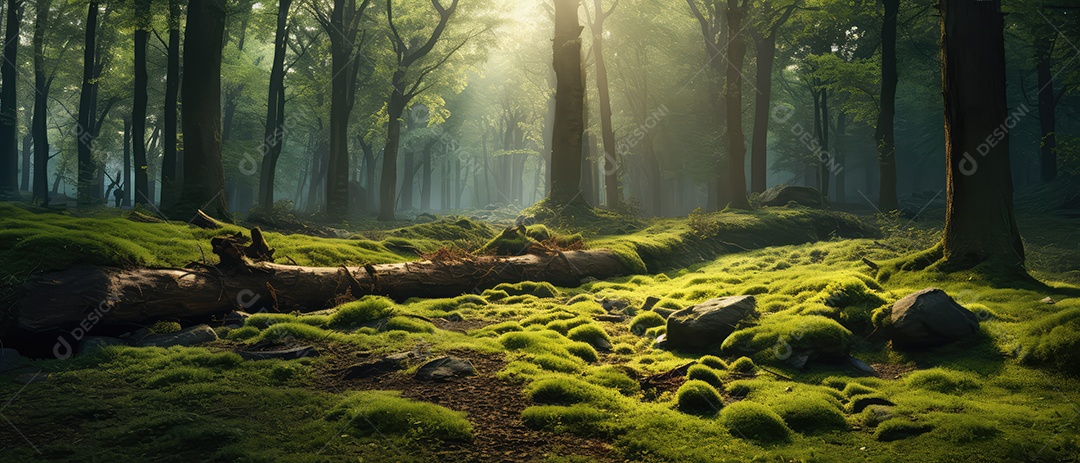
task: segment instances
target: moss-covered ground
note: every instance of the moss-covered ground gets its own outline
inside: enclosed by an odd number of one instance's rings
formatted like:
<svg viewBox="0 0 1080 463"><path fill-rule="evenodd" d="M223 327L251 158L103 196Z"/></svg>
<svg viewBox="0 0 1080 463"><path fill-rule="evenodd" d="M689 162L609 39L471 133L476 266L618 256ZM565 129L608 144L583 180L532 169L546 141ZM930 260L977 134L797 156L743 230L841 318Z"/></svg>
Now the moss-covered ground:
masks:
<svg viewBox="0 0 1080 463"><path fill-rule="evenodd" d="M527 441L576 442L582 445L549 445L529 456L532 461L1048 461L1076 461L1080 448L1080 254L1075 235L1077 220L1059 216L1021 217L1032 275L1039 281L1004 282L981 274L890 271L885 279L863 261L880 264L932 246L940 223L780 208L761 212L702 214L653 222L600 216L573 225L548 222L551 232L581 232L588 248L612 247L641 271L636 275L563 289L529 282L449 299L394 301L371 297L317 314L259 314L235 330L221 329L223 340L196 348L110 347L66 360L36 360L24 371L0 375L0 451L6 461L493 461L499 458L479 451L490 426L504 425L458 404L506 389L514 401L514 417ZM123 217L44 214L0 204L0 266L10 292L31 271L83 263L174 266L203 259L213 233L178 224L135 223ZM477 250L496 237L496 229L474 222L450 219L404 229L362 232L363 239L326 239L268 234L269 245L302 265L330 265L410 260L441 247ZM906 294L931 286L942 288L981 318L981 335L957 344L916 353L893 350L881 333L883 309ZM754 294L762 317L707 353L672 352L654 347L667 314L715 296ZM374 379L347 382L336 373L338 366L390 353L421 350L432 355L447 352L495 365L477 378L444 385L440 396L408 378L418 365ZM795 370L778 352L801 343L843 344L880 374L868 375L843 362L817 362ZM232 349L313 344L324 352L319 358L243 361ZM596 321L606 306L625 318ZM660 299L650 311L639 310L649 296Z"/></svg>

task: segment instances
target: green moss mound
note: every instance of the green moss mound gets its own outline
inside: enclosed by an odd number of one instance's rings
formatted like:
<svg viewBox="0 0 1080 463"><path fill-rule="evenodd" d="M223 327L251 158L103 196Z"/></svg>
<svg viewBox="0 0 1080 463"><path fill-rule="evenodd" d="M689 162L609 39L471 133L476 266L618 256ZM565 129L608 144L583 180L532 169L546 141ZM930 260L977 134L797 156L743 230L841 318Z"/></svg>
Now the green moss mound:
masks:
<svg viewBox="0 0 1080 463"><path fill-rule="evenodd" d="M472 438L473 427L464 413L451 410L434 404L416 401L400 397L397 392L377 391L363 391L350 393L327 415L327 420L347 422L354 432L364 435L375 434L400 435L417 438L431 438L447 440L467 440Z"/></svg>
<svg viewBox="0 0 1080 463"><path fill-rule="evenodd" d="M540 379L529 384L525 391L527 397L540 404L561 405L570 405L584 403L592 403L601 402L606 393L604 389L579 379L566 376L556 376Z"/></svg>
<svg viewBox="0 0 1080 463"><path fill-rule="evenodd" d="M646 311L639 314L632 319L629 325L630 331L634 334L640 336L645 335L646 331L652 328L666 325L666 319L658 313L650 311Z"/></svg>
<svg viewBox="0 0 1080 463"><path fill-rule="evenodd" d="M907 385L912 388L938 392L955 394L980 388L978 377L970 373L940 368L913 372L905 378Z"/></svg>
<svg viewBox="0 0 1080 463"><path fill-rule="evenodd" d="M590 436L602 434L602 423L609 418L609 414L590 406L581 404L570 406L554 406L548 405L527 407L522 413L522 419L525 425L533 429L542 430L558 433L567 432L581 436Z"/></svg>
<svg viewBox="0 0 1080 463"><path fill-rule="evenodd" d="M387 298L379 296L368 296L359 300L338 306L330 320L330 326L337 328L356 328L376 320L390 316L394 313L394 302Z"/></svg>
<svg viewBox="0 0 1080 463"><path fill-rule="evenodd" d="M601 386L609 389L613 389L624 395L631 395L641 390L639 382L633 379L625 372L614 366L607 366L593 369L586 374L585 379L587 382Z"/></svg>
<svg viewBox="0 0 1080 463"><path fill-rule="evenodd" d="M584 342L595 346L601 344L610 343L610 336L603 328L596 324L591 323L578 326L568 331L567 336L570 340Z"/></svg>
<svg viewBox="0 0 1080 463"><path fill-rule="evenodd" d="M745 439L763 442L783 442L789 440L792 432L777 413L765 405L741 400L726 407L720 412L720 419L729 429L732 435Z"/></svg>
<svg viewBox="0 0 1080 463"><path fill-rule="evenodd" d="M759 325L739 330L727 337L721 345L721 350L726 353L749 355L765 361L784 361L794 352L812 351L819 355L842 357L847 355L855 341L853 333L834 320L818 315L803 316L799 315L775 314L762 318Z"/></svg>
<svg viewBox="0 0 1080 463"><path fill-rule="evenodd" d="M712 416L724 408L722 398L714 387L705 381L695 380L690 380L683 384L678 390L676 394L676 400L677 408L684 413L701 416Z"/></svg>
<svg viewBox="0 0 1080 463"><path fill-rule="evenodd" d="M807 434L837 430L847 430L849 426L844 416L839 409L828 401L819 397L807 396L796 396L782 398L772 405L772 409L780 415L784 422L789 428L800 433Z"/></svg>
<svg viewBox="0 0 1080 463"><path fill-rule="evenodd" d="M503 291L510 296L532 295L541 298L550 298L558 296L560 293L551 283L545 282L538 282L526 281L518 283L505 283L497 285L493 290L496 291Z"/></svg>
<svg viewBox="0 0 1080 463"><path fill-rule="evenodd" d="M704 365L691 365L687 372L687 379L703 381L717 388L722 387L722 380L716 371L709 367Z"/></svg>
<svg viewBox="0 0 1080 463"><path fill-rule="evenodd" d="M747 374L754 372L757 368L753 360L748 357L743 356L737 359L729 365L729 370L740 373Z"/></svg>
<svg viewBox="0 0 1080 463"><path fill-rule="evenodd" d="M924 434L932 430L933 426L926 423L917 423L905 418L894 418L885 421L878 425L874 432L874 439L885 442L900 440Z"/></svg>

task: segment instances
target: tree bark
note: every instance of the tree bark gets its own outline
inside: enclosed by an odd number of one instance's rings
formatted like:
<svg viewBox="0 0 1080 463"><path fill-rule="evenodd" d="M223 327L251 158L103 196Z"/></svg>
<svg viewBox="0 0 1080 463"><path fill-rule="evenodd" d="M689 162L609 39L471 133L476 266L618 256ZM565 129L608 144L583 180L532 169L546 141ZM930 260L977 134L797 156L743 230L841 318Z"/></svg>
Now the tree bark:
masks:
<svg viewBox="0 0 1080 463"><path fill-rule="evenodd" d="M186 217L201 209L216 217L228 217L222 160L221 63L225 16L225 0L191 0L188 9L188 17L184 48L184 78L182 87L184 147L184 174L183 187L176 206Z"/></svg>
<svg viewBox="0 0 1080 463"><path fill-rule="evenodd" d="M134 181L134 201L136 205L147 204L149 196L148 185L148 168L146 152L146 119L148 100L147 87L148 83L147 66L147 48L151 23L150 0L135 0L135 14L137 25L134 34L134 90L132 119L133 149L135 168ZM131 185L125 181L124 192L127 197L131 195Z"/></svg>
<svg viewBox="0 0 1080 463"><path fill-rule="evenodd" d="M284 106L285 102L284 85L285 70L284 65L287 48L287 22L292 0L279 0L275 38L275 49L269 84L265 125L262 149L263 155L258 203L260 209L264 212L271 212L274 202L276 171L276 166L283 148L282 144L285 136Z"/></svg>
<svg viewBox="0 0 1080 463"><path fill-rule="evenodd" d="M178 125L177 116L180 81L180 0L169 0L169 34L166 73L166 84L163 121L164 145L161 170L161 194L159 200L161 208L166 209L170 208L178 195L178 175L179 161L177 156L178 146Z"/></svg>
<svg viewBox="0 0 1080 463"><path fill-rule="evenodd" d="M580 34L583 29L578 20L578 7L581 0L555 0L555 30L553 48L553 64L557 79L555 114L553 131L550 199L557 204L568 204L582 199L580 187L581 179L581 161L584 127L583 114L584 86L581 62L581 43Z"/></svg>
<svg viewBox="0 0 1080 463"><path fill-rule="evenodd" d="M78 119L75 132L77 139L77 156L78 168L77 191L77 202L79 206L90 206L100 193L94 194L96 167L92 154L93 134L92 130L96 95L97 80L96 69L96 38L99 10L99 0L90 0L88 10L85 29L84 44L83 79L81 90Z"/></svg>
<svg viewBox="0 0 1080 463"><path fill-rule="evenodd" d="M1058 173L1057 159L1056 126L1056 106L1057 100L1054 90L1054 76L1052 72L1052 49L1050 37L1037 37L1036 42L1036 59L1038 94L1039 116L1041 141L1040 150L1040 177L1043 182L1049 182L1055 179Z"/></svg>
<svg viewBox="0 0 1080 463"><path fill-rule="evenodd" d="M612 110L607 68L603 52L604 48L603 27L606 18L613 12L615 4L610 11L604 12L602 5L602 0L594 0L594 12L596 16L592 26L593 38L593 48L596 71L597 89L599 97L602 137L604 152L605 201L609 209L618 210L620 206L617 153L612 118Z"/></svg>
<svg viewBox="0 0 1080 463"><path fill-rule="evenodd" d="M123 194L121 199L121 203L116 207L125 207L130 205L129 201L131 190L131 163L132 131L132 121L129 119L124 119L124 126L123 143L124 157L123 161L124 167L122 185L121 189Z"/></svg>
<svg viewBox="0 0 1080 463"><path fill-rule="evenodd" d="M947 169L947 206L943 248L945 261L955 268L968 268L984 262L991 262L1007 271L1023 272L1025 257L1023 246L1014 215L1012 178L1009 151L1009 137L1006 128L1010 117L1007 113L1003 15L1000 10L1001 0L943 0L940 4L942 31L942 60ZM997 141L988 147L987 136Z"/></svg>
<svg viewBox="0 0 1080 463"><path fill-rule="evenodd" d="M171 318L192 318L265 307L283 312L319 310L334 306L340 300L368 295L383 295L399 300L417 297L452 297L490 288L501 283L513 283L529 280L550 282L558 286L577 287L585 277L604 279L630 274L632 270L613 252L608 250L567 251L550 256L482 257L460 260L328 268L289 266L262 262L230 266L223 264L213 268L199 267L184 269L127 269L87 266L43 274L29 282L16 310L19 327L32 332L75 326L93 313L105 323L136 323Z"/></svg>
<svg viewBox="0 0 1080 463"><path fill-rule="evenodd" d="M19 159L17 130L18 126L17 87L17 67L18 59L17 55L20 36L20 29L23 13L24 0L7 0L6 34L3 52L3 62L0 66L0 79L2 79L2 90L0 90L0 200L20 200L19 185Z"/></svg>
<svg viewBox="0 0 1080 463"><path fill-rule="evenodd" d="M22 157L20 173L21 175L21 180L20 182L22 191L31 191L31 171L33 147L32 145L33 141L32 131L25 133L22 139L21 157Z"/></svg>
<svg viewBox="0 0 1080 463"><path fill-rule="evenodd" d="M772 72L775 59L776 36L771 34L755 41L757 64L755 82L758 91L755 98L755 112L751 146L751 192L762 193L767 189L767 177L768 167L767 163L768 129L771 115Z"/></svg>
<svg viewBox="0 0 1080 463"><path fill-rule="evenodd" d="M730 206L737 209L750 209L747 195L745 165L746 148L742 124L742 68L745 56L745 44L742 33L742 23L747 4L740 5L738 0L728 0L726 15L729 30L732 34L728 46L725 94L725 104L727 123L728 155L728 175L731 198Z"/></svg>
<svg viewBox="0 0 1080 463"><path fill-rule="evenodd" d="M52 79L46 76L44 48L45 44L45 37L52 0L40 0L36 7L33 41L34 57L35 90L34 99L34 111L32 123L32 134L34 138L34 157L33 190L32 201L37 204L48 205L49 201L48 180L49 146L47 121L48 115L48 100Z"/></svg>
<svg viewBox="0 0 1080 463"><path fill-rule="evenodd" d="M885 10L882 31L881 93L876 133L879 164L879 194L878 209L884 212L892 211L898 208L894 133L895 103L898 79L896 52L897 19L900 0L883 0Z"/></svg>

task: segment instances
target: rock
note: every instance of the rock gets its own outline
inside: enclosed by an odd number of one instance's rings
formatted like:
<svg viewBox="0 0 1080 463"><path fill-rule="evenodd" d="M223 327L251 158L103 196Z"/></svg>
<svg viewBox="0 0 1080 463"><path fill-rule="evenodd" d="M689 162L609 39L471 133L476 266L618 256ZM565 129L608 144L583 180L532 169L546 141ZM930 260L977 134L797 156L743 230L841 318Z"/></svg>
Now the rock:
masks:
<svg viewBox="0 0 1080 463"><path fill-rule="evenodd" d="M192 346L218 340L219 338L216 332L209 325L202 324L185 329L176 333L162 334L151 334L144 337L135 344L139 347L160 347L183 346Z"/></svg>
<svg viewBox="0 0 1080 463"><path fill-rule="evenodd" d="M150 335L151 331L146 328L141 328L131 332L125 333L119 337L129 342L129 344L136 344L144 338Z"/></svg>
<svg viewBox="0 0 1080 463"><path fill-rule="evenodd" d="M1056 304L1057 301L1056 301L1050 297L1047 297L1043 299L1038 302L1044 303L1050 305Z"/></svg>
<svg viewBox="0 0 1080 463"><path fill-rule="evenodd" d="M655 305L660 302L659 298L652 296L648 296L639 311L647 311L652 310Z"/></svg>
<svg viewBox="0 0 1080 463"><path fill-rule="evenodd" d="M410 352L403 352L389 355L373 361L348 367L342 370L342 378L347 380L356 379L367 378L405 369L409 360L416 356Z"/></svg>
<svg viewBox="0 0 1080 463"><path fill-rule="evenodd" d="M123 345L127 345L127 341L118 338L98 336L86 336L80 342L78 352L84 354L109 346Z"/></svg>
<svg viewBox="0 0 1080 463"><path fill-rule="evenodd" d="M243 325L247 319L251 317L251 314L246 312L240 311L232 311L227 314L222 321L226 325Z"/></svg>
<svg viewBox="0 0 1080 463"><path fill-rule="evenodd" d="M287 360L319 356L318 350L311 346L303 346L287 349L267 351L249 351L239 350L233 351L246 360L284 359Z"/></svg>
<svg viewBox="0 0 1080 463"><path fill-rule="evenodd" d="M957 303L941 289L929 288L909 295L893 304L891 315L891 337L896 347L934 347L950 343L979 332L979 324L977 316Z"/></svg>
<svg viewBox="0 0 1080 463"><path fill-rule="evenodd" d="M630 306L630 302L624 299L605 299L600 302L603 309L610 313L623 313Z"/></svg>
<svg viewBox="0 0 1080 463"><path fill-rule="evenodd" d="M593 315L593 319L597 321L617 323L624 321L627 318L623 315L615 314L597 314Z"/></svg>
<svg viewBox="0 0 1080 463"><path fill-rule="evenodd" d="M752 296L732 296L712 299L674 313L667 319L666 342L671 348L682 349L717 349L742 321L757 317L756 308L756 299Z"/></svg>
<svg viewBox="0 0 1080 463"><path fill-rule="evenodd" d="M810 187L786 185L780 185L769 189L762 193L758 199L762 206L766 206L777 207L786 206L791 202L807 207L818 208L822 208L822 199L819 190Z"/></svg>
<svg viewBox="0 0 1080 463"><path fill-rule="evenodd" d="M852 357L848 357L848 362L851 366L864 373L876 375L877 371L872 367L866 363L856 358Z"/></svg>
<svg viewBox="0 0 1080 463"><path fill-rule="evenodd" d="M30 362L27 358L22 356L19 352L14 349L8 348L0 348L0 372L3 372L13 370L23 366Z"/></svg>
<svg viewBox="0 0 1080 463"><path fill-rule="evenodd" d="M415 374L415 378L419 380L428 380L445 381L453 378L467 376L473 376L477 374L475 368L469 360L450 356L444 356L432 360L420 367Z"/></svg>

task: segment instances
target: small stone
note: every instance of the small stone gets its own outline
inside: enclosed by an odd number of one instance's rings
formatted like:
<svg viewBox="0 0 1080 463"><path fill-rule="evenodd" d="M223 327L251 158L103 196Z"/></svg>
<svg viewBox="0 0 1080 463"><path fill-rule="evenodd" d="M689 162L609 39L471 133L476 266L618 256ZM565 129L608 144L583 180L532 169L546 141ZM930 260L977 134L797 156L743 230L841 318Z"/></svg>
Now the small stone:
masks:
<svg viewBox="0 0 1080 463"><path fill-rule="evenodd" d="M467 376L473 376L477 374L475 368L469 360L450 356L444 356L432 360L420 367L415 374L415 378L419 380L428 380L445 381L453 378Z"/></svg>
<svg viewBox="0 0 1080 463"><path fill-rule="evenodd" d="M652 296L647 297L640 310L643 311L647 311L652 310L655 305L660 302L659 298Z"/></svg>
<svg viewBox="0 0 1080 463"><path fill-rule="evenodd" d="M402 352L389 355L379 359L361 364L351 366L341 370L343 379L354 379L367 378L405 369L413 354L406 352Z"/></svg>
<svg viewBox="0 0 1080 463"><path fill-rule="evenodd" d="M219 339L217 334L209 325L202 324L185 329L176 333L164 334L150 334L138 341L137 347L160 347L183 346L192 346L215 341Z"/></svg>
<svg viewBox="0 0 1080 463"><path fill-rule="evenodd" d="M1040 302L1051 305L1056 304L1057 301L1056 301L1050 297L1043 298L1045 299L1040 300Z"/></svg>
<svg viewBox="0 0 1080 463"><path fill-rule="evenodd" d="M848 357L848 363L855 368L860 371L864 373L877 375L877 371L873 367L866 363L856 358L852 357Z"/></svg>
<svg viewBox="0 0 1080 463"><path fill-rule="evenodd" d="M8 348L0 348L0 372L14 370L30 362L28 358L22 356L19 352L14 349Z"/></svg>
<svg viewBox="0 0 1080 463"><path fill-rule="evenodd" d="M223 319L223 323L227 325L235 324L239 325L243 325L247 319L251 317L251 314L246 312L240 311L232 311L227 314Z"/></svg>

